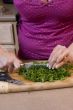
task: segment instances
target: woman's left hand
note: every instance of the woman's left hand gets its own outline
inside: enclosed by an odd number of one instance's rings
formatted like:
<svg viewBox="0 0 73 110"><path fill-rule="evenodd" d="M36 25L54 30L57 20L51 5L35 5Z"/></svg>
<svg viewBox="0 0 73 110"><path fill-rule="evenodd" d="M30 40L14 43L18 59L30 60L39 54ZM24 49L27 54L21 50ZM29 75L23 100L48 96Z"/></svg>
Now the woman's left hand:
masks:
<svg viewBox="0 0 73 110"><path fill-rule="evenodd" d="M49 68L55 69L53 68L58 68L64 64L68 62L66 61L71 61L69 60L73 59L73 54L72 53L73 49L73 45L72 44L72 48L66 48L65 46L57 45L53 50L50 56L48 62L49 60Z"/></svg>

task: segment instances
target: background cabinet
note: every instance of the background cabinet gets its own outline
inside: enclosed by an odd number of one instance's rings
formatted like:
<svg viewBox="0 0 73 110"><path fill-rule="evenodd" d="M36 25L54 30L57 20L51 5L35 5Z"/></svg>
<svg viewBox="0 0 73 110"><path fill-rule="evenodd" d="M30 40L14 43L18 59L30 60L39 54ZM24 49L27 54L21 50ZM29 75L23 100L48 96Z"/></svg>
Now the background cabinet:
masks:
<svg viewBox="0 0 73 110"><path fill-rule="evenodd" d="M13 24L12 23L4 22L6 23L2 22L0 24L0 44L14 44L14 40L13 31Z"/></svg>
<svg viewBox="0 0 73 110"><path fill-rule="evenodd" d="M15 12L17 11L15 11L13 6L11 5L7 5L6 7L5 5L5 9L2 13L1 11L2 14L0 16L0 45L1 45L5 48L9 50L7 51L11 51L17 53L19 48L18 47L18 41L17 34L16 23L17 25L16 18L16 13Z"/></svg>

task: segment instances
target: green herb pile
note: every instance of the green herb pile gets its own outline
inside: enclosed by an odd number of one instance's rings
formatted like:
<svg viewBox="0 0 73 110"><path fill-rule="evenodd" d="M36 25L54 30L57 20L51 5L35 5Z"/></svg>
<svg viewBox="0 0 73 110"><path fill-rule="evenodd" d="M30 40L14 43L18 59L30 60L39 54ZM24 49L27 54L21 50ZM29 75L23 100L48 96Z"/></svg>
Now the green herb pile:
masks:
<svg viewBox="0 0 73 110"><path fill-rule="evenodd" d="M69 69L72 69L73 67L73 66L69 65L65 65L62 67L58 69L50 69L47 67L43 65L34 65L34 64L28 68L22 67L20 67L19 72L19 74L25 76L23 77L34 82L46 82L47 81L52 82L56 80L63 80L67 77L71 76L71 72L70 74Z"/></svg>

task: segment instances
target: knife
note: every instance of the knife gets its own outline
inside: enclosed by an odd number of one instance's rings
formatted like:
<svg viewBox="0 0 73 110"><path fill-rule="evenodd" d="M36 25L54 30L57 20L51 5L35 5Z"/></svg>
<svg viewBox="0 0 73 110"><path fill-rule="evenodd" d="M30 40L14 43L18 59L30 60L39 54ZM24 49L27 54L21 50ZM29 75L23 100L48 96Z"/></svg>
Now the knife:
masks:
<svg viewBox="0 0 73 110"><path fill-rule="evenodd" d="M31 67L33 65L37 66L36 65L42 66L41 65L45 66L49 68L49 64L47 63L39 63L29 62L27 63L23 63L19 66L22 67L28 68Z"/></svg>
<svg viewBox="0 0 73 110"><path fill-rule="evenodd" d="M1 72L0 70L0 81L2 81L10 83L16 84L20 85L24 83L22 81L11 78L11 77L7 72L3 71Z"/></svg>

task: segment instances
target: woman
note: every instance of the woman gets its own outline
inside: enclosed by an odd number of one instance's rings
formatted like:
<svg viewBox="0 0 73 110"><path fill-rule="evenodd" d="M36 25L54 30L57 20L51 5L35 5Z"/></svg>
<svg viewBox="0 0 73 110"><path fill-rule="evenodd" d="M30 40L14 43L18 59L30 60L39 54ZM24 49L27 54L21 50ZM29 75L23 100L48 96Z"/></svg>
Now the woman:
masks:
<svg viewBox="0 0 73 110"><path fill-rule="evenodd" d="M73 39L73 0L14 0L14 3L19 13L18 28L18 34L19 46L19 50L18 55L20 59L32 59L41 60L48 59L49 63L49 67L52 68L57 68L64 64L66 61L70 61L73 60L73 52L72 54L73 47L73 43L72 45ZM7 55L6 53L5 58L10 56L9 61L7 60L3 65L4 60L1 61L2 65L2 67L8 64L12 63L16 65L16 67L19 67L20 63L20 62L16 56L7 52ZM3 53L5 54L5 52ZM3 49L2 50L3 52Z"/></svg>

